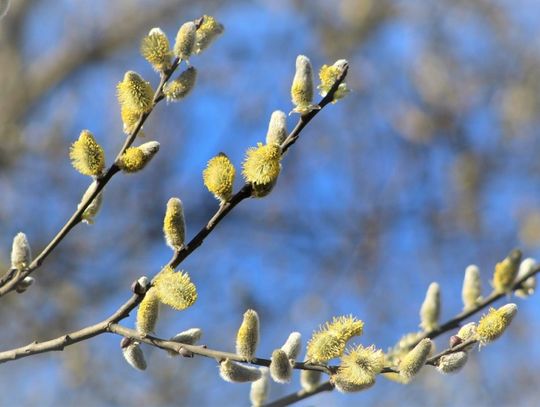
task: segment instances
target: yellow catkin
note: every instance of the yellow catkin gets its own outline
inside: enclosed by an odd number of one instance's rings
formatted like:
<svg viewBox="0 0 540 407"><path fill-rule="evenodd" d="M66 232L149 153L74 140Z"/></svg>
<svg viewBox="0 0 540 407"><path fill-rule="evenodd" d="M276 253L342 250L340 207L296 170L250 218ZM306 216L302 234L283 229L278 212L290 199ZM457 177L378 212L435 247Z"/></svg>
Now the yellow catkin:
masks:
<svg viewBox="0 0 540 407"><path fill-rule="evenodd" d="M518 272L522 254L520 250L514 250L503 260L496 264L493 277L492 285L497 293L503 293L511 291Z"/></svg>
<svg viewBox="0 0 540 407"><path fill-rule="evenodd" d="M98 176L102 174L105 166L105 158L103 149L95 140L91 132L87 130L83 130L80 134L79 138L71 146L69 154L73 167L83 175L94 176Z"/></svg>
<svg viewBox="0 0 540 407"><path fill-rule="evenodd" d="M126 72L122 81L117 84L117 96L121 107L127 109L132 112L140 114L149 112L153 106L153 91L150 83L144 80L140 75L133 71Z"/></svg>
<svg viewBox="0 0 540 407"><path fill-rule="evenodd" d="M425 331L430 331L438 327L438 321L440 313L440 289L438 283L431 283L427 290L425 299L421 307L420 312L420 316L421 320L420 327Z"/></svg>
<svg viewBox="0 0 540 407"><path fill-rule="evenodd" d="M332 380L338 390L342 392L354 392L363 390L370 387L375 383L376 375L380 373L384 365L385 360L383 352L377 349L373 346L367 347L359 346L349 349L346 354L341 357L341 364L337 372L332 378Z"/></svg>
<svg viewBox="0 0 540 407"><path fill-rule="evenodd" d="M154 281L154 285L159 301L177 310L183 310L193 305L197 298L197 291L195 285L192 283L188 274L180 271L176 272L170 267L165 267L156 277Z"/></svg>
<svg viewBox="0 0 540 407"><path fill-rule="evenodd" d="M117 162L118 167L123 171L127 173L134 173L142 170L159 150L159 143L155 141L150 141L138 147L129 147L122 155Z"/></svg>
<svg viewBox="0 0 540 407"><path fill-rule="evenodd" d="M144 298L140 304L138 308L136 322L137 331L144 335L154 332L155 327L159 316L159 306L160 302L157 295L157 291L152 287L146 294Z"/></svg>
<svg viewBox="0 0 540 407"><path fill-rule="evenodd" d="M257 312L249 308L244 314L242 323L237 333L236 342L236 353L241 356L247 359L248 361L254 358L259 340L259 318Z"/></svg>
<svg viewBox="0 0 540 407"><path fill-rule="evenodd" d="M426 338L419 342L402 360L399 366L400 374L404 381L409 382L422 368L425 364L430 353L432 349L432 341Z"/></svg>
<svg viewBox="0 0 540 407"><path fill-rule="evenodd" d="M195 53L200 53L210 45L217 37L223 33L224 29L223 25L216 21L214 17L206 15L204 15L202 23L199 28L196 32L195 47Z"/></svg>
<svg viewBox="0 0 540 407"><path fill-rule="evenodd" d="M511 322L517 311L517 305L512 303L501 307L498 309L491 308L488 313L481 318L476 329L476 336L481 344L486 344L499 338L504 332Z"/></svg>
<svg viewBox="0 0 540 407"><path fill-rule="evenodd" d="M363 322L351 316L333 317L332 322L326 324L320 328L320 330L314 333L307 346L307 357L310 361L317 362L325 362L331 359L341 356L344 352L347 341L354 337L362 334L363 328Z"/></svg>
<svg viewBox="0 0 540 407"><path fill-rule="evenodd" d="M474 309L482 299L481 292L481 284L479 271L478 267L474 265L471 265L466 268L465 273L462 289L462 299L464 306L463 310L468 311Z"/></svg>
<svg viewBox="0 0 540 407"><path fill-rule="evenodd" d="M230 360L231 359L224 359L226 360L220 363L220 376L226 381L236 383L253 382L261 378L262 375L260 369L243 365Z"/></svg>
<svg viewBox="0 0 540 407"><path fill-rule="evenodd" d="M291 89L291 98L295 107L292 111L302 114L306 114L313 110L318 108L318 106L312 104L313 94L313 87L312 68L310 60L305 55L299 55L296 60L296 70Z"/></svg>
<svg viewBox="0 0 540 407"><path fill-rule="evenodd" d="M23 269L29 266L32 260L31 249L27 238L25 234L20 231L13 239L11 254L11 267L15 269Z"/></svg>
<svg viewBox="0 0 540 407"><path fill-rule="evenodd" d="M139 121L141 115L138 111L132 110L126 106L121 106L121 118L123 125L123 129L124 133L130 135L134 132ZM141 131L139 131L138 135L141 135Z"/></svg>
<svg viewBox="0 0 540 407"><path fill-rule="evenodd" d="M275 184L280 173L281 167L280 161L281 159L281 150L279 146L274 144L266 145L259 143L257 147L249 148L246 153L246 157L243 163L243 169L242 173L246 182L251 183L253 188L253 196L258 197L266 196L272 189Z"/></svg>
<svg viewBox="0 0 540 407"><path fill-rule="evenodd" d="M147 36L143 38L140 48L141 55L149 62L156 71L162 72L170 68L171 64L171 53L169 41L165 33L161 29L156 27L151 30Z"/></svg>
<svg viewBox="0 0 540 407"><path fill-rule="evenodd" d="M174 80L166 84L163 91L167 99L167 101L172 102L180 100L187 96L191 91L194 87L197 77L197 70L191 66L185 70Z"/></svg>
<svg viewBox="0 0 540 407"><path fill-rule="evenodd" d="M182 201L178 198L171 198L168 202L165 216L164 218L163 229L166 242L173 250L179 250L183 248L185 240L185 230L186 228Z"/></svg>
<svg viewBox="0 0 540 407"><path fill-rule="evenodd" d="M187 61L193 52L194 50L196 35L196 27L195 23L191 22L187 22L181 26L178 32L176 37L176 41L174 47L174 53L178 58L182 60Z"/></svg>
<svg viewBox="0 0 540 407"><path fill-rule="evenodd" d="M203 178L204 184L207 188L219 201L223 203L229 200L232 195L236 170L230 159L225 154L221 153L209 160L206 168L203 172Z"/></svg>
<svg viewBox="0 0 540 407"><path fill-rule="evenodd" d="M319 72L320 84L318 85L319 91L321 96L326 96L343 71L345 67L348 63L347 60L342 59L337 61L332 65L323 65ZM345 97L349 90L346 84L342 82L338 87L334 95L332 102L333 103L342 98Z"/></svg>

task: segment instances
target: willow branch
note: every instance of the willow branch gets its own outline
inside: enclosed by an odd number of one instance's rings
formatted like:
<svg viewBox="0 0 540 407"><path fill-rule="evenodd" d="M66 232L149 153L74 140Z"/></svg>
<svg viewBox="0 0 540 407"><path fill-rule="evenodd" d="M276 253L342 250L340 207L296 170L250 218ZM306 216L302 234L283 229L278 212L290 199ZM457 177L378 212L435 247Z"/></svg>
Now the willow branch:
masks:
<svg viewBox="0 0 540 407"><path fill-rule="evenodd" d="M100 193L110 180L119 170L116 164L117 161L122 155L133 143L143 126L146 120L153 111L155 106L163 99L163 88L179 65L180 61L177 57L173 62L170 69L160 75L160 81L153 97L153 103L150 111L141 115L133 131L127 136L123 145L118 153L114 162L107 170L104 175L96 179L96 185L92 194L82 201L78 207L61 229L41 252L32 262L31 264L14 278L11 270L6 273L0 280L0 297L15 289L15 288L20 281L40 267L46 258L77 224L81 222L83 213L96 197Z"/></svg>
<svg viewBox="0 0 540 407"><path fill-rule="evenodd" d="M208 222L187 245L175 253L167 265L176 268L197 248L202 244L204 240L228 213L242 201L251 196L252 188L250 184L245 184L229 201L219 207L219 208L213 216ZM348 65L346 64L341 73L325 97L321 99L318 105L320 109L313 110L307 114L301 115L295 127L281 145L281 153L282 157L286 152L298 139L302 131L313 118L327 105L333 101L335 92L346 77L348 70Z"/></svg>
<svg viewBox="0 0 540 407"><path fill-rule="evenodd" d="M459 327L463 321L484 309L498 300L508 295L505 293L500 293L492 292L489 296L484 299L471 310L462 312L438 327L421 335L417 341L410 345L411 349L419 343L423 339L428 338L433 339L451 330ZM332 391L333 387L330 381L326 381L317 387L323 387L324 389L312 394L306 395L306 392L301 391L288 395L273 402L265 405L265 407L274 406L287 406L323 391ZM452 348L447 349L427 360L426 364L435 366L441 357L448 354L460 351L477 342L475 339L464 342ZM519 289L526 280L540 272L540 265L517 280L512 287L512 291ZM385 367L381 373L400 373L391 367ZM329 370L336 370L340 366L332 366Z"/></svg>
<svg viewBox="0 0 540 407"><path fill-rule="evenodd" d="M114 324L127 317L132 310L142 301L144 294L135 294L108 318L98 323L70 333L65 334L54 339L42 342L35 341L25 346L1 352L0 353L0 363L11 361L46 352L57 351L63 351L66 347L102 334L108 332L110 324Z"/></svg>

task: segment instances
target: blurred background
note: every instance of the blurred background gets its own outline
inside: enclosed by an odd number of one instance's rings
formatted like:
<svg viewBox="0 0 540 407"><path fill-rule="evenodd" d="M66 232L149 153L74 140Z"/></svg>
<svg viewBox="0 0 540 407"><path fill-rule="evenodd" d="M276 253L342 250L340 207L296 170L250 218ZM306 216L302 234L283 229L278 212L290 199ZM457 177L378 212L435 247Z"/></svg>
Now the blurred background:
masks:
<svg viewBox="0 0 540 407"><path fill-rule="evenodd" d="M145 125L146 140L159 140L163 149L143 173L116 176L106 188L103 206L94 226L79 225L36 272L37 283L25 294L2 297L0 344L2 350L57 336L104 319L130 296L129 286L139 275L153 276L172 255L162 239L162 219L168 197L179 196L185 205L189 237L194 235L216 210L218 204L202 185L201 173L208 159L223 150L239 168L246 149L263 140L272 110L292 110L289 92L297 54L309 55L315 69L341 58L349 59L349 97L327 108L304 130L301 139L285 157L279 182L268 199L244 201L183 265L199 289L197 305L183 312L163 311L156 333L164 338L191 327L203 328L203 344L233 352L235 334L247 307L259 311L262 337L258 355L266 358L296 329L308 340L313 330L333 316L351 313L365 321L364 335L355 342L387 349L406 333L418 330L418 311L429 283L437 281L442 287L443 320L461 311L461 282L466 265L479 265L487 296L493 266L517 246L529 257L540 256L540 163L538 159L540 103L540 3L534 0L367 0L149 1L14 0L0 25L0 264L7 270L12 237L20 230L27 234L35 252L39 252L71 214L90 181L72 169L67 151L82 129L89 128L104 147L110 163L124 140L114 88L126 70L135 70L156 85L159 78L138 53L140 40L152 27L159 26L173 39L180 24L210 13L225 25L225 33L206 51L190 60L199 72L197 87L183 103L159 105ZM117 335L104 335L59 352L40 355L1 365L0 405L35 406L186 406L249 405L249 385L227 384L219 378L215 361L206 358L172 359L156 349L144 348L149 366L146 372L134 371L122 358ZM461 373L445 377L428 368L409 387L380 378L370 391L349 395L328 392L298 404L305 406L474 406L536 405L540 326L539 297L516 301L520 309L507 335L473 355ZM297 372L289 386L272 384L270 400L299 389ZM439 350L447 345L447 336L438 340ZM291 115L288 122L291 129L297 118ZM133 316L124 323L133 327Z"/></svg>

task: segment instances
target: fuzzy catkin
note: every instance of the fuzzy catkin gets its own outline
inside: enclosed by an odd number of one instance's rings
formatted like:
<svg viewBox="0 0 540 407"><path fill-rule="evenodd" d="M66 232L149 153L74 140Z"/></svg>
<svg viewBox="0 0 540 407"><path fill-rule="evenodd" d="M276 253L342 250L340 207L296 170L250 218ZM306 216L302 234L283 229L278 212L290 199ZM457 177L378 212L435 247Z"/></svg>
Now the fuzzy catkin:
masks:
<svg viewBox="0 0 540 407"><path fill-rule="evenodd" d="M479 270L477 266L473 265L469 265L466 269L462 289L462 298L464 306L464 311L468 311L474 308L480 302L482 298L481 293L481 284Z"/></svg>
<svg viewBox="0 0 540 407"><path fill-rule="evenodd" d="M285 343L281 348L287 355L290 360L296 360L300 352L302 347L301 340L301 334L298 332L292 332L289 336Z"/></svg>
<svg viewBox="0 0 540 407"><path fill-rule="evenodd" d="M438 361L437 370L441 372L446 374L450 373L454 373L460 370L466 363L468 359L468 356L466 352L461 351L442 356Z"/></svg>
<svg viewBox="0 0 540 407"><path fill-rule="evenodd" d="M273 380L278 383L287 383L290 381L292 374L292 367L288 356L286 352L280 349L276 349L272 354L271 359L270 370L270 374Z"/></svg>
<svg viewBox="0 0 540 407"><path fill-rule="evenodd" d="M253 407L261 407L266 401L268 397L269 387L269 369L266 367L260 367L261 377L257 380L251 383L250 394L250 400Z"/></svg>
<svg viewBox="0 0 540 407"><path fill-rule="evenodd" d="M159 314L159 307L160 303L155 289L152 288L147 291L144 298L139 305L137 313L136 323L137 331L144 335L154 332L158 320Z"/></svg>
<svg viewBox="0 0 540 407"><path fill-rule="evenodd" d="M92 133L88 130L82 130L79 137L71 146L69 154L70 159L73 166L80 174L91 176L99 176L102 174L105 167L105 157L103 149L96 141Z"/></svg>
<svg viewBox="0 0 540 407"><path fill-rule="evenodd" d="M31 249L27 238L25 234L20 231L13 239L11 254L11 267L17 269L22 269L29 266L32 260Z"/></svg>
<svg viewBox="0 0 540 407"><path fill-rule="evenodd" d="M438 283L431 283L427 291L425 299L421 307L420 312L420 316L421 320L420 327L425 331L429 331L438 328L438 321L440 313L440 289Z"/></svg>
<svg viewBox="0 0 540 407"><path fill-rule="evenodd" d="M299 55L296 60L296 70L291 88L291 98L295 107L293 111L301 114L305 114L316 108L312 105L313 93L313 86L312 67L309 58L303 55Z"/></svg>
<svg viewBox="0 0 540 407"><path fill-rule="evenodd" d="M286 114L282 111L277 110L273 112L270 119L267 133L266 138L266 144L274 144L281 145L287 137L288 133L286 125Z"/></svg>
<svg viewBox="0 0 540 407"><path fill-rule="evenodd" d="M432 341L426 338L421 341L404 357L399 366L400 376L407 382L411 380L422 368L425 364L427 360L432 349Z"/></svg>
<svg viewBox="0 0 540 407"><path fill-rule="evenodd" d="M224 361L220 363L220 376L226 381L234 383L252 382L257 380L261 378L261 371L257 368L246 366L235 362L229 359L225 359Z"/></svg>
<svg viewBox="0 0 540 407"><path fill-rule="evenodd" d="M164 216L163 230L166 242L173 250L179 250L183 248L185 240L185 231L186 229L184 213L182 201L178 198L173 197L169 199L167 205L165 217Z"/></svg>
<svg viewBox="0 0 540 407"><path fill-rule="evenodd" d="M237 333L236 344L236 353L249 361L255 356L255 354L259 340L259 318L257 312L249 308L244 314L242 323Z"/></svg>
<svg viewBox="0 0 540 407"><path fill-rule="evenodd" d="M147 364L145 359L144 354L138 342L133 342L126 347L122 349L123 356L126 361L135 369L143 371L147 368Z"/></svg>
<svg viewBox="0 0 540 407"><path fill-rule="evenodd" d="M196 25L192 22L185 22L180 28L177 34L175 44L173 49L174 53L178 58L182 60L187 61L193 52L194 50L196 35Z"/></svg>

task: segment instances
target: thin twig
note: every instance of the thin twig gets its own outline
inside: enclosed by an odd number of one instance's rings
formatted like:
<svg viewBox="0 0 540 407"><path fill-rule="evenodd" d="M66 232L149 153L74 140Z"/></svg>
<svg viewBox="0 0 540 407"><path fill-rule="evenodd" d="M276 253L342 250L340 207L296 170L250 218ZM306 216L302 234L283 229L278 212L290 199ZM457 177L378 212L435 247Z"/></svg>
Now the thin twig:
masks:
<svg viewBox="0 0 540 407"><path fill-rule="evenodd" d="M115 160L107 170L104 175L96 179L96 185L93 192L82 202L61 229L28 267L21 272L15 279L9 271L0 280L0 297L15 289L15 288L20 281L40 267L43 262L55 248L82 219L82 215L95 198L103 189L114 175L119 171L116 162L128 148L132 145L147 119L153 111L155 106L163 97L163 87L177 68L181 61L175 57L170 69L160 75L160 81L153 97L153 105L149 112L142 114L137 123L133 131L128 135Z"/></svg>
<svg viewBox="0 0 540 407"><path fill-rule="evenodd" d="M108 332L110 325L115 323L130 315L128 314L143 300L144 294L135 294L108 318L98 323L44 342L39 342L35 341L25 346L1 352L0 353L0 363L11 361L38 354L53 351L62 351L66 347L85 340L99 335Z"/></svg>

